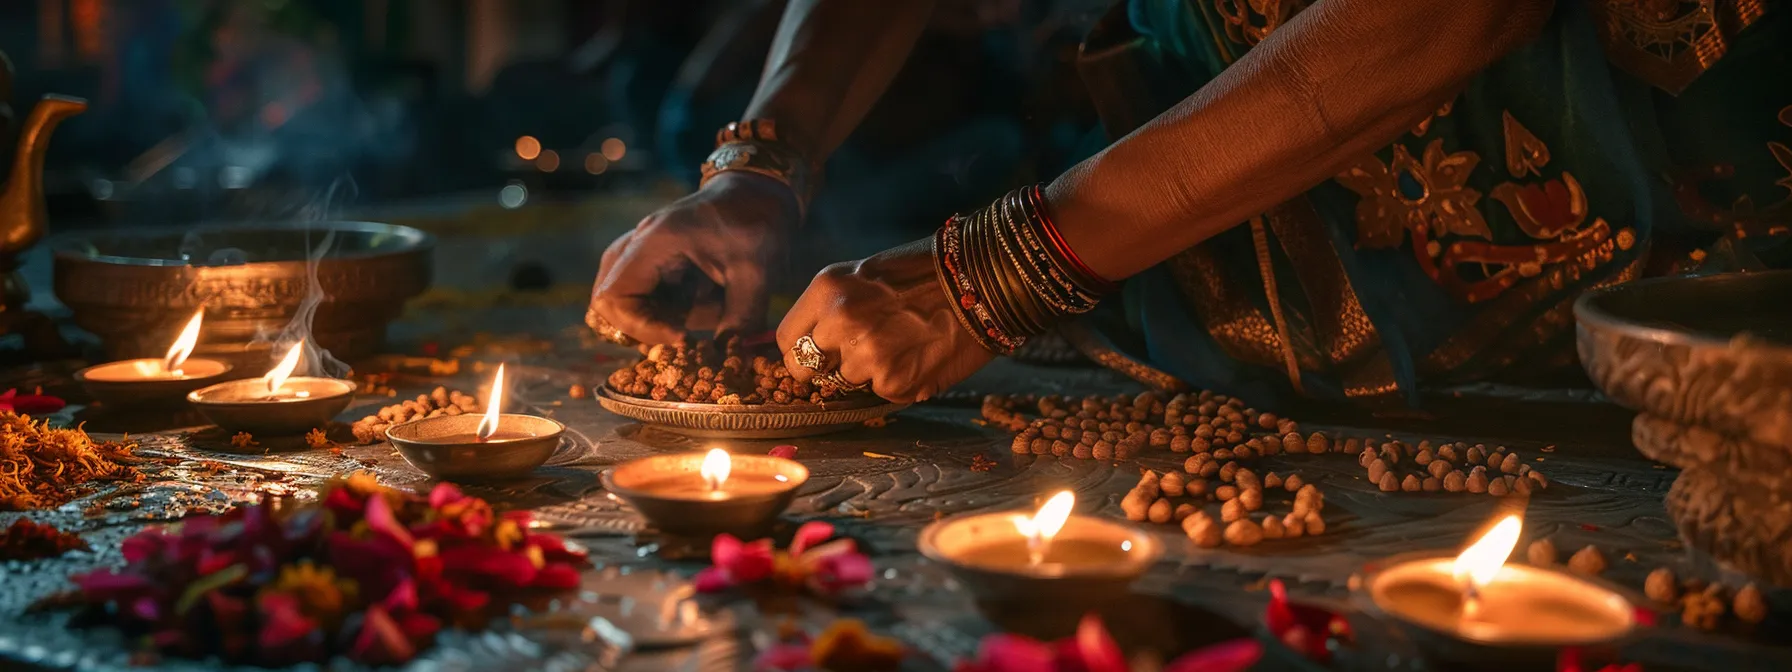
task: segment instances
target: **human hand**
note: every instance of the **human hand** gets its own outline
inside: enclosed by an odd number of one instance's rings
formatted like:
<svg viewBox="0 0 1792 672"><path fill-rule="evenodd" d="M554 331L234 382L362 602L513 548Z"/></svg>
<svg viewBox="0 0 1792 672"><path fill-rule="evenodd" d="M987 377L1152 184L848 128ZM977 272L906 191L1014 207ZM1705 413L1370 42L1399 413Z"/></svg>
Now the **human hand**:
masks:
<svg viewBox="0 0 1792 672"><path fill-rule="evenodd" d="M801 217L797 199L788 187L772 179L751 173L723 172L695 192L644 218L633 230L617 238L604 252L587 314L586 323L606 338L629 337L654 344L678 341L689 331L755 331L765 317L770 270L783 260L790 235Z"/></svg>
<svg viewBox="0 0 1792 672"><path fill-rule="evenodd" d="M848 384L868 383L877 396L896 402L921 401L969 376L995 356L980 345L958 319L938 281L929 240L925 239L896 247L860 261L832 265L819 273L780 324L776 334L789 371L801 381L835 368ZM809 335L829 360L820 373L799 363L793 349L800 337Z"/></svg>

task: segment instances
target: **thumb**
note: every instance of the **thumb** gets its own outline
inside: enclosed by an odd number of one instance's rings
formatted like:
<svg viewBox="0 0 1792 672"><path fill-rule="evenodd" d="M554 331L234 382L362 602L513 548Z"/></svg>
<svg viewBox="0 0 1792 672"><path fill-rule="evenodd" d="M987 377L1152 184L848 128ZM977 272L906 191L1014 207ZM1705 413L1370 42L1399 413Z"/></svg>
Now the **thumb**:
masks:
<svg viewBox="0 0 1792 672"><path fill-rule="evenodd" d="M755 267L739 267L729 270L724 292L722 316L717 326L718 332L752 333L763 323L769 303L766 275L762 269Z"/></svg>

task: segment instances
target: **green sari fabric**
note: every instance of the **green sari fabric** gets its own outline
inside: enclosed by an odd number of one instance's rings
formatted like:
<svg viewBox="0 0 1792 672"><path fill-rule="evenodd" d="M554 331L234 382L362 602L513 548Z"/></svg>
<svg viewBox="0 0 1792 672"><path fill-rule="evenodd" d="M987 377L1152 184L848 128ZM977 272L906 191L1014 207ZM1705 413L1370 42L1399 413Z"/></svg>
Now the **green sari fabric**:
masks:
<svg viewBox="0 0 1792 672"><path fill-rule="evenodd" d="M1583 291L1651 274L1684 272L1721 263L1724 269L1784 265L1792 207L1792 11L1756 0L1673 2L1657 0L1560 0L1542 35L1478 76L1462 94L1394 142L1303 195L1126 282L1122 301L1089 322L1114 350L1190 385L1245 395L1266 407L1289 395L1371 402L1414 401L1419 387L1492 380L1535 383L1575 370L1571 301ZM1196 90L1301 11L1300 0L1130 0L1124 18L1157 111Z"/></svg>

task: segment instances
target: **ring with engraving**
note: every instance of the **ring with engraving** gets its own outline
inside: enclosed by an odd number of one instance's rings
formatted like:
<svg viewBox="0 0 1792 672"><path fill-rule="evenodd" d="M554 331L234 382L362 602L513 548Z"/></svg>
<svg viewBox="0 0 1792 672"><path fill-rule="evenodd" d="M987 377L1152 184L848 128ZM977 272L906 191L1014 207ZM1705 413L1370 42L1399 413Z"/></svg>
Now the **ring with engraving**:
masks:
<svg viewBox="0 0 1792 672"><path fill-rule="evenodd" d="M826 374L832 371L834 367L831 357L823 351L810 335L803 335L798 338L791 349L794 362L818 375Z"/></svg>
<svg viewBox="0 0 1792 672"><path fill-rule="evenodd" d="M833 387L843 392L855 392L864 390L870 387L870 382L858 383L852 383L848 381L837 371L831 371L817 376L812 381L818 385Z"/></svg>
<svg viewBox="0 0 1792 672"><path fill-rule="evenodd" d="M586 324L603 340L619 345L631 347L638 344L639 342L625 334L593 310L588 310L586 317Z"/></svg>

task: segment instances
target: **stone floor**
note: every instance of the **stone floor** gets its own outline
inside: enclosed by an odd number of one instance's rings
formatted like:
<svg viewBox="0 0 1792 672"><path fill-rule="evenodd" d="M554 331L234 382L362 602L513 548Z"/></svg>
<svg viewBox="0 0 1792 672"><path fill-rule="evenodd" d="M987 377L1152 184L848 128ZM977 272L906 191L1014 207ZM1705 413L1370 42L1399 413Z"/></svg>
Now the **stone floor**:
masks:
<svg viewBox="0 0 1792 672"><path fill-rule="evenodd" d="M1003 359L944 399L905 410L889 425L794 441L812 474L786 518L831 520L869 549L880 573L868 598L837 610L813 607L801 619L815 625L847 612L914 646L907 670L948 669L992 629L948 571L917 556L916 532L939 515L1028 507L1037 495L1066 487L1077 491L1080 513L1120 517L1119 500L1138 478L1138 467L1176 468L1180 457L1160 451L1126 464L1010 454L1007 436L973 422L981 393L1111 394L1139 389L1124 378L1090 367L1038 366ZM391 352L413 354L481 342L456 376L405 373L398 378L401 398L442 384L472 391L490 374L474 362L508 361L517 405L567 423L569 438L548 465L524 481L470 490L503 506L531 508L553 529L586 545L600 568L589 573L586 594L651 591L659 571L688 573L702 564L684 557L691 544L659 537L597 483L602 468L633 457L724 444L734 452L763 452L778 441L697 441L627 421L567 393L572 385L590 385L633 353L590 341L579 333L581 278L532 293L477 291L542 244L531 234L494 261L488 231L470 228L444 236L443 255L468 255L445 291L392 327ZM1349 578L1368 561L1404 552L1455 549L1507 502L1475 494L1379 492L1349 455L1260 457L1263 471L1297 471L1326 491L1328 531L1322 536L1268 542L1246 549L1197 549L1172 525L1152 527L1170 551L1108 618L1126 645L1176 650L1257 630L1269 578L1282 578L1299 597L1349 611L1362 642L1336 660L1331 669L1459 670L1429 657L1398 628L1353 607ZM1583 394L1474 389L1440 396L1434 415L1378 418L1337 412L1303 418L1303 429L1358 436L1441 439L1509 445L1553 482L1526 507L1525 541L1548 537L1565 555L1587 544L1598 544L1612 564L1605 578L1639 593L1644 575L1658 565L1715 579L1719 572L1683 549L1660 503L1675 473L1642 459L1627 445L1625 414ZM83 531L97 551L39 563L0 565L0 669L117 669L125 666L122 642L104 632L70 630L56 617L22 614L24 604L61 586L67 572L118 562L117 541L142 525L251 496L242 486L184 473L134 495L144 504L87 519L83 502L39 515ZM742 669L771 626L744 604L724 608L742 627L735 635L708 638L699 646L618 656L617 651L531 617L487 635L450 634L416 669ZM426 486L428 480L384 444L353 448L339 456L288 440L265 440L266 454L230 454L225 438L190 415L137 417L72 406L65 418L96 432L131 432L150 451L193 460L218 460L255 474L282 472L297 486L365 468L398 487ZM1783 621L1754 635L1704 633L1678 627L1670 616L1624 648L1649 669L1792 669L1792 650L1773 643ZM78 362L50 362L0 371L0 387L39 385L76 399L69 376ZM1272 647L1263 669L1322 669ZM561 223L542 226L562 245L593 235ZM339 419L351 422L390 400L365 397ZM569 599L549 612L582 617L591 606ZM402 356L357 363L362 372L404 365ZM978 455L998 463L988 472L969 468ZM169 661L165 669L214 669L203 664Z"/></svg>

